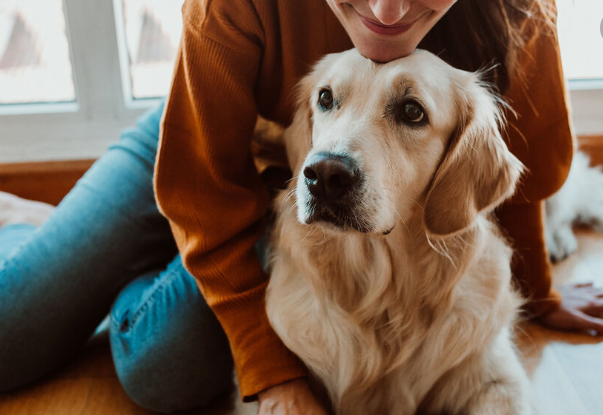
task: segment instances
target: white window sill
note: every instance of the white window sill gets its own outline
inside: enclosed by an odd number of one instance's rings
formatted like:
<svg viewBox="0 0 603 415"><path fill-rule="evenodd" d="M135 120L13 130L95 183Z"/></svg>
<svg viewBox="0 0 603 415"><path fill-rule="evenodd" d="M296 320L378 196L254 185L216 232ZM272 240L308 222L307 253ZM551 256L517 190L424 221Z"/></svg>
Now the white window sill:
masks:
<svg viewBox="0 0 603 415"><path fill-rule="evenodd" d="M603 80L572 80L569 82L570 100L574 130L575 134L582 136L603 135Z"/></svg>

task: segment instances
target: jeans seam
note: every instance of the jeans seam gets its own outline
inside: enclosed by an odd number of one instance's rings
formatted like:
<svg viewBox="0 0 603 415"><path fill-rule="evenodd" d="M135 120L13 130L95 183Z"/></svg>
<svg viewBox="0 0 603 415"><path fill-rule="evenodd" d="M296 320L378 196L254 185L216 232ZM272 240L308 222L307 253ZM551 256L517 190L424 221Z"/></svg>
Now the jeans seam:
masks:
<svg viewBox="0 0 603 415"><path fill-rule="evenodd" d="M154 302L157 295L164 291L168 283L174 279L178 274L176 270L172 270L162 279L161 283L156 286L152 293L147 299L144 303L137 307L130 320L129 327L125 332L131 331L139 318L150 308L150 304ZM121 328L123 323L116 321L112 319L113 324L119 329Z"/></svg>

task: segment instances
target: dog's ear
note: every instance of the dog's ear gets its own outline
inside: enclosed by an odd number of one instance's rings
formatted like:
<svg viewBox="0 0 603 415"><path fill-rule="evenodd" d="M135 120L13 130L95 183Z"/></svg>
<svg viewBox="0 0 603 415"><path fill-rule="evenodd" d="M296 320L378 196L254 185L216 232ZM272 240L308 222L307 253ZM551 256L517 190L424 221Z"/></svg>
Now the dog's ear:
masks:
<svg viewBox="0 0 603 415"><path fill-rule="evenodd" d="M428 235L438 237L451 236L463 231L473 224L479 212L492 209L512 194L524 166L508 149L498 129L503 119L495 97L481 84L477 75L472 74L466 88L459 88L457 108L459 108L458 125L449 142L448 149L433 179L427 194L424 216L424 221Z"/></svg>

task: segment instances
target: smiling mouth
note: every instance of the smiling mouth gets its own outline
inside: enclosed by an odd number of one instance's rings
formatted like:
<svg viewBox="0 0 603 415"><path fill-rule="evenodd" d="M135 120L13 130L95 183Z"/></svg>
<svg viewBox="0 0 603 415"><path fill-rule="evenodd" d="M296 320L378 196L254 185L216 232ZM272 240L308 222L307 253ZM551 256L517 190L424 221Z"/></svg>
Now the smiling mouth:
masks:
<svg viewBox="0 0 603 415"><path fill-rule="evenodd" d="M395 25L388 26L380 24L371 20L356 12L356 13L365 27L377 34L391 36L397 35L405 32L409 30L419 18L412 22L407 24Z"/></svg>

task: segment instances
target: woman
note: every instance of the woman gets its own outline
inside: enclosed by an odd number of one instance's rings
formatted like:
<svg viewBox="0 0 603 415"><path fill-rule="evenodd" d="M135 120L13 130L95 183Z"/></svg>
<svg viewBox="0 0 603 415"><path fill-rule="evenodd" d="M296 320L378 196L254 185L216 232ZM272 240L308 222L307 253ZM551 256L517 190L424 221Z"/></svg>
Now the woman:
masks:
<svg viewBox="0 0 603 415"><path fill-rule="evenodd" d="M595 329L603 333L603 322L586 314L594 311L585 305L599 293L586 286L564 288L562 297L552 289L542 232L542 200L561 186L570 165L572 146L557 45L549 30L548 2L533 0L460 0L356 0L256 1L190 0L183 6L184 30L170 94L166 104L158 150L160 108L141 119L137 129L126 131L119 143L100 159L41 227L16 225L0 228L0 241L24 240L16 250L5 248L0 273L0 297L0 314L12 317L0 319L0 390L20 386L60 365L84 342L120 292L111 310L110 339L118 375L130 397L147 408L167 412L203 405L228 386L232 352L242 394L247 401L259 397L261 414L326 414L304 383L305 370L271 330L262 307L266 280L254 248L263 231L262 220L269 202L268 193L255 168L249 142L258 114L285 125L292 121L294 84L321 55L357 47L365 57L382 62L407 55L419 46L433 51L452 64L468 71L497 64L490 72L493 81L520 117L510 116L509 147L532 170L515 198L499 210L499 218L519 253L514 269L530 302L529 311L543 322L558 328ZM167 217L182 258L177 254L168 226L154 204L150 185L155 168L155 193L161 212ZM206 304L214 311L230 342L230 351L222 331Z"/></svg>

